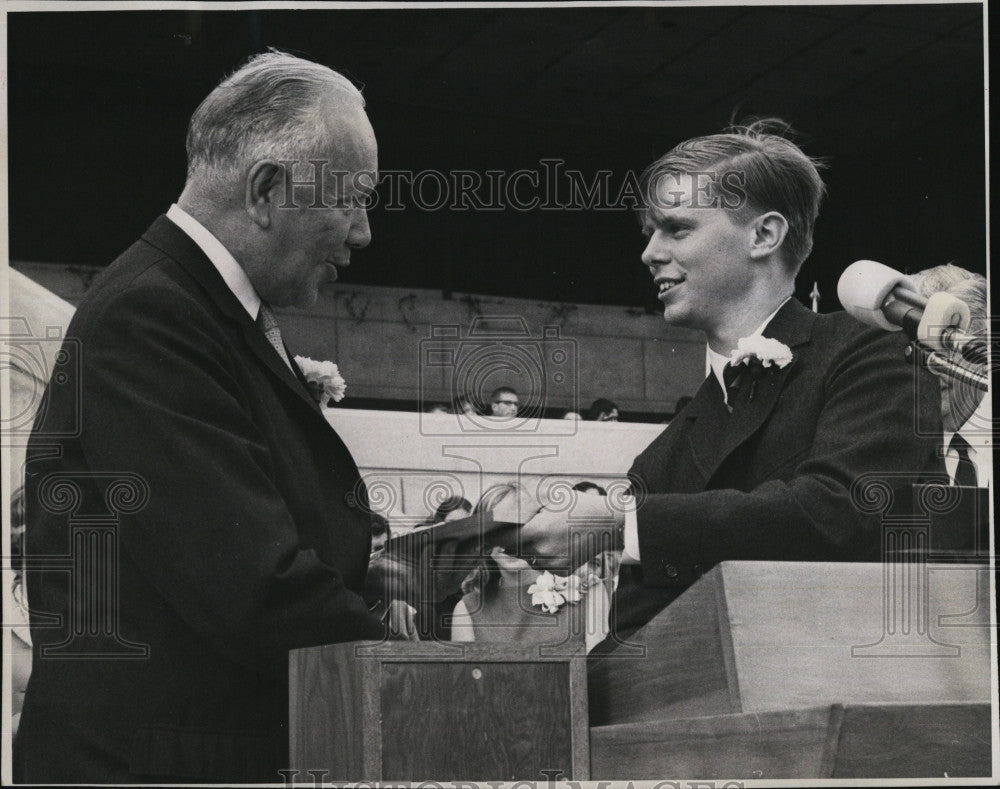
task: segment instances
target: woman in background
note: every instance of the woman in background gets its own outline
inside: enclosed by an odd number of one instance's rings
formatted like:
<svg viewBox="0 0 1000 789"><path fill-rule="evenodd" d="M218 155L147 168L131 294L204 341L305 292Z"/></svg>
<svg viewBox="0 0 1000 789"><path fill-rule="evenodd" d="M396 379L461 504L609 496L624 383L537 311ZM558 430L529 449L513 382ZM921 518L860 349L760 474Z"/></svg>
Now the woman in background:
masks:
<svg viewBox="0 0 1000 789"><path fill-rule="evenodd" d="M561 579L533 568L526 560L506 553L501 547L494 547L488 558L479 564L462 583L463 596L456 602L451 622L451 640L532 644L558 643L583 631L587 651L606 637L608 608L620 556L617 552L605 551L580 567L567 579ZM530 590L546 586L550 581L563 582L571 589L561 592L568 602L555 613L543 610ZM519 491L519 486L513 482L494 486L486 490L473 512L490 511L509 496ZM583 483L598 490L574 488L578 495L600 494L600 488L592 483ZM581 623L566 617L584 618Z"/></svg>
<svg viewBox="0 0 1000 789"><path fill-rule="evenodd" d="M472 513L473 507L471 503L463 497L459 496L452 496L443 500L436 509L434 513L427 519L427 524L436 524L454 520L458 520L467 517Z"/></svg>
<svg viewBox="0 0 1000 789"><path fill-rule="evenodd" d="M590 407L585 413L585 419L590 421L609 422L619 422L619 413L617 405L611 401L603 398L599 398L592 403Z"/></svg>

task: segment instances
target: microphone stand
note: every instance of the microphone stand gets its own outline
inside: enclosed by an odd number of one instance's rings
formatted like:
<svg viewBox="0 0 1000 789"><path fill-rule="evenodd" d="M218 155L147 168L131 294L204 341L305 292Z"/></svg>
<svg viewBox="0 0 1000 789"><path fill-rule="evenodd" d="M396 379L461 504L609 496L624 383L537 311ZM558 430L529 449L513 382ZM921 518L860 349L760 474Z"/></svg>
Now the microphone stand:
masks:
<svg viewBox="0 0 1000 789"><path fill-rule="evenodd" d="M987 365L977 366L981 369L975 369L965 364L960 363L939 352L931 350L913 340L904 350L904 356L914 364L923 363L932 373L941 378L949 378L972 386L981 391L988 391L988 376L984 369Z"/></svg>

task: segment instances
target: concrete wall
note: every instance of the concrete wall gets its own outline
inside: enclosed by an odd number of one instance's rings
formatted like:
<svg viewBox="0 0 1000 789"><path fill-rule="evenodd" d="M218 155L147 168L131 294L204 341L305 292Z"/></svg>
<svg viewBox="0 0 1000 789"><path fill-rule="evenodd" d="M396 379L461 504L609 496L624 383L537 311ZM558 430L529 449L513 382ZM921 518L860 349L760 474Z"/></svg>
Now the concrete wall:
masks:
<svg viewBox="0 0 1000 789"><path fill-rule="evenodd" d="M446 401L465 391L485 397L497 385L513 385L523 403L555 409L582 410L599 396L613 400L625 411L672 413L678 397L694 393L704 378L704 342L699 334L667 326L660 317L636 308L581 305L458 294L446 301L439 291L337 284L324 293L312 309L278 311L287 344L299 355L336 361L348 383L348 396L429 402ZM77 304L96 272L93 268L46 264L14 263L15 267L73 304Z"/></svg>

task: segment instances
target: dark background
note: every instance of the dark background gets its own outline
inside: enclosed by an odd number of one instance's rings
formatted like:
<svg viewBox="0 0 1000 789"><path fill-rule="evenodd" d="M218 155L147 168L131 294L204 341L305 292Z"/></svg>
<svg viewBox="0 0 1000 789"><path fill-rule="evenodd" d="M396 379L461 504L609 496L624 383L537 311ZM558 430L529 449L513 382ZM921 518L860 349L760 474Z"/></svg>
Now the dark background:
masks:
<svg viewBox="0 0 1000 789"><path fill-rule="evenodd" d="M616 184L688 136L717 132L734 116L779 115L794 124L805 152L827 158L829 195L817 225L815 250L799 276L798 295L804 301L818 279L825 311L836 307L835 283L844 267L857 258L872 258L909 272L950 260L985 273L985 201L982 6L966 5L531 9L46 13L8 13L10 247L12 260L106 265L178 196L184 182L184 133L191 112L222 76L256 52L274 46L338 68L364 87L384 169L541 169L540 159L557 158L586 175L612 169ZM373 243L342 276L346 282L580 302L660 307L639 257L644 244L630 211L390 211L372 210Z"/></svg>

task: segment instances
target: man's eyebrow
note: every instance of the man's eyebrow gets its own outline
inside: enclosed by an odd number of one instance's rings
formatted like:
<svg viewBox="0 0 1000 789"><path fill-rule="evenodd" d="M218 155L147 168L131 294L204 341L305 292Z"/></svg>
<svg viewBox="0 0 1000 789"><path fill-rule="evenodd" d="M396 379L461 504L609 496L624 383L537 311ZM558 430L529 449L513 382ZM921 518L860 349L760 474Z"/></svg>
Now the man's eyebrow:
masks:
<svg viewBox="0 0 1000 789"><path fill-rule="evenodd" d="M689 214L682 208L677 209L672 209L670 215L664 215L660 213L647 212L647 218L643 223L644 228L650 225L659 227L674 226L692 226L696 221L695 216Z"/></svg>

